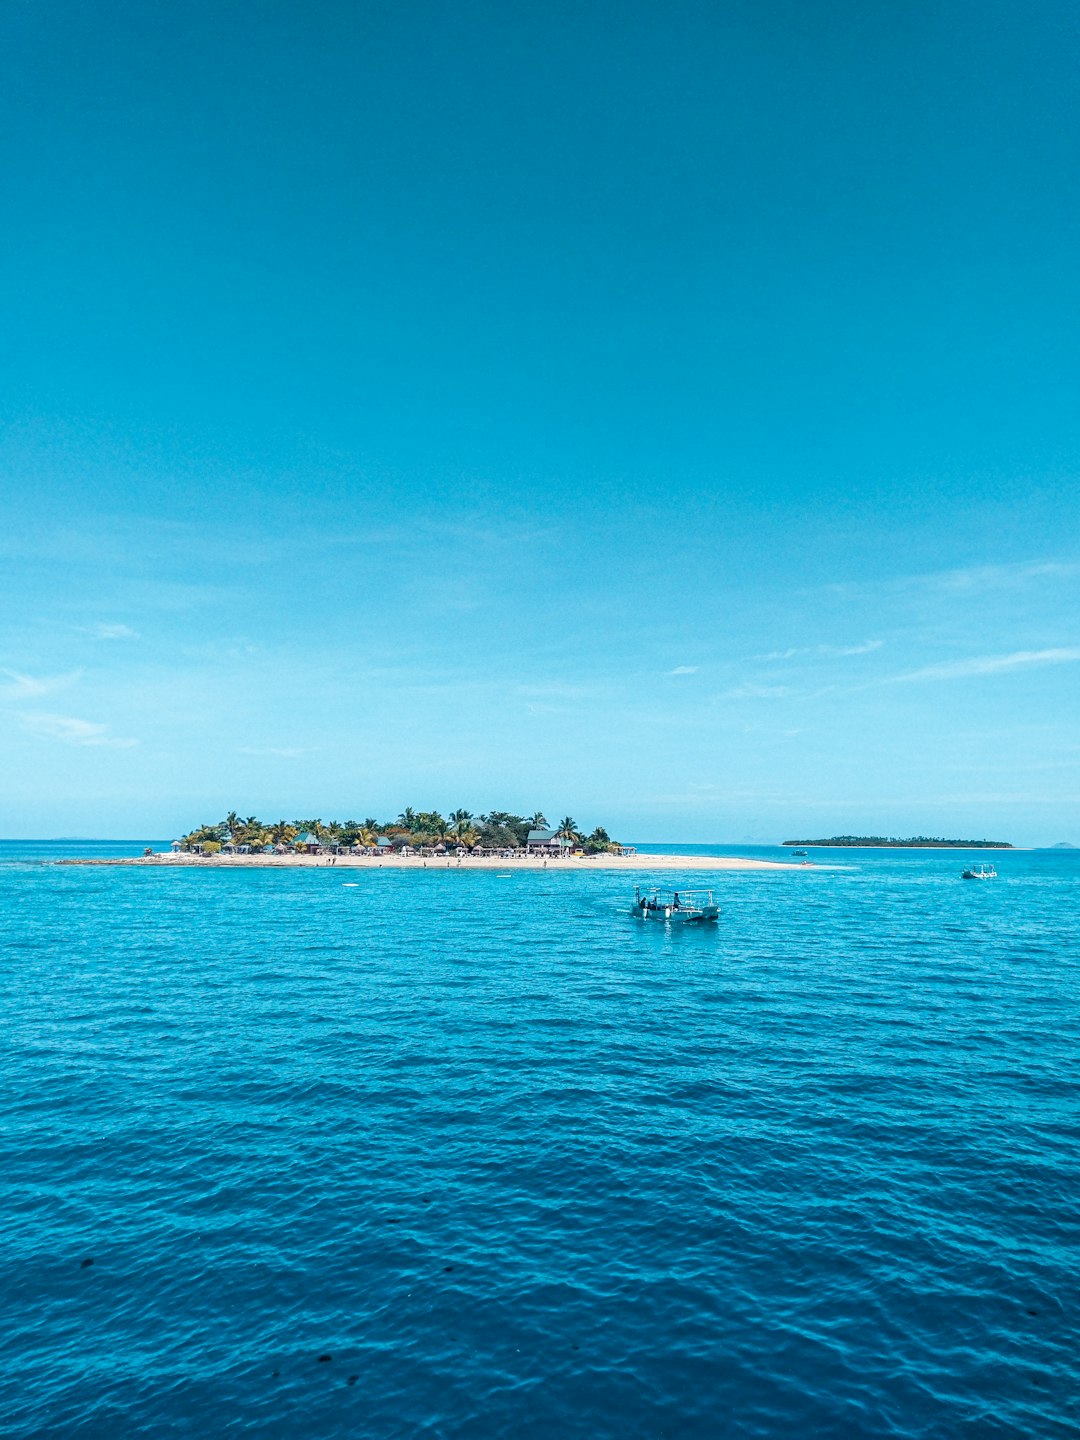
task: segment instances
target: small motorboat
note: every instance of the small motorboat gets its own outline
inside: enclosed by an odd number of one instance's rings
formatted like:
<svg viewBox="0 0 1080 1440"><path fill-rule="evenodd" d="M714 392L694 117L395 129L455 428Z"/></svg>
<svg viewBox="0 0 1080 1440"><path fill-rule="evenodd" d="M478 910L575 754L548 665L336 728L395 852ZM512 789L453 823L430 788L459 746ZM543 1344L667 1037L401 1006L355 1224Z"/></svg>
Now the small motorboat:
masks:
<svg viewBox="0 0 1080 1440"><path fill-rule="evenodd" d="M677 891L657 889L642 893L639 887L635 887L635 899L631 912L637 918L645 920L657 920L674 924L694 924L718 921L720 907L714 902L713 891Z"/></svg>
<svg viewBox="0 0 1080 1440"><path fill-rule="evenodd" d="M795 849L792 854L796 857L806 857L808 852L804 849Z"/></svg>
<svg viewBox="0 0 1080 1440"><path fill-rule="evenodd" d="M962 872L962 879L969 880L984 880L997 878L997 872L993 865L988 866L982 863L977 869L974 867L969 867Z"/></svg>

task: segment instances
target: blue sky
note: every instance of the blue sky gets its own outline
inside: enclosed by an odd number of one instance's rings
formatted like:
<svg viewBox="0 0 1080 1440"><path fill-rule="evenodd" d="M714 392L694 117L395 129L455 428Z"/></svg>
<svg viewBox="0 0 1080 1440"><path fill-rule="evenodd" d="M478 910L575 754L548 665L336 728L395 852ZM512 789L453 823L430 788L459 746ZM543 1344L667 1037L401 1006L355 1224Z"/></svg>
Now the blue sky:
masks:
<svg viewBox="0 0 1080 1440"><path fill-rule="evenodd" d="M0 834L170 834L221 812L387 816L405 805L565 811L631 839L740 840L870 829L1080 841L1080 265L1077 20L1065 4L896 6L763 4L188 4L180 7L11 0L0 14L0 128L6 194L1 272Z"/></svg>

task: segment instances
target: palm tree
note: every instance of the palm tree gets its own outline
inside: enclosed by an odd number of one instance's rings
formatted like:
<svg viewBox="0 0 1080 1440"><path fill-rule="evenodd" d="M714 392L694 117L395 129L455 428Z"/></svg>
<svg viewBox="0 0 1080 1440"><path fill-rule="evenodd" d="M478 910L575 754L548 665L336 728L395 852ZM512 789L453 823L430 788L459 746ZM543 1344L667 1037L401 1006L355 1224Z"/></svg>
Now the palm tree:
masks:
<svg viewBox="0 0 1080 1440"><path fill-rule="evenodd" d="M414 831L417 827L418 817L415 811L412 807L408 807L398 816L398 823L405 829L409 831Z"/></svg>
<svg viewBox="0 0 1080 1440"><path fill-rule="evenodd" d="M417 817L418 827L427 835L433 837L434 843L438 843L445 840L448 834L448 824L439 812L423 812Z"/></svg>
<svg viewBox="0 0 1080 1440"><path fill-rule="evenodd" d="M227 815L223 823L224 828L228 831L230 841L235 842L235 838L239 833L243 826L243 822L237 813L232 809Z"/></svg>
<svg viewBox="0 0 1080 1440"><path fill-rule="evenodd" d="M458 809L451 813L450 820L456 834L460 837L469 831L472 827L473 816L466 809Z"/></svg>
<svg viewBox="0 0 1080 1440"><path fill-rule="evenodd" d="M234 843L247 845L257 849L265 843L265 828L262 822L255 816L250 816L240 822L232 833L232 838Z"/></svg>
<svg viewBox="0 0 1080 1440"><path fill-rule="evenodd" d="M563 818L556 833L559 837L564 838L570 841L576 841L579 837L577 823L572 817L567 816Z"/></svg>
<svg viewBox="0 0 1080 1440"><path fill-rule="evenodd" d="M548 824L547 817L539 810L529 818L529 824L532 829L543 830L547 828Z"/></svg>

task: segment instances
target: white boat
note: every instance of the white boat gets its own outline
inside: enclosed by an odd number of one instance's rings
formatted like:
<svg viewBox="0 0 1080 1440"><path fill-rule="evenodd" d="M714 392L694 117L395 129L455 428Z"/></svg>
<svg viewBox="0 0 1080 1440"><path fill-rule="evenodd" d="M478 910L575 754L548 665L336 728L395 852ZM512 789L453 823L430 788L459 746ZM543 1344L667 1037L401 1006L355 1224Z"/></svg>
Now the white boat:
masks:
<svg viewBox="0 0 1080 1440"><path fill-rule="evenodd" d="M984 880L993 878L997 878L997 872L993 865L988 866L982 863L978 868L970 867L964 870L961 878L967 880Z"/></svg>
<svg viewBox="0 0 1080 1440"><path fill-rule="evenodd" d="M714 901L712 891L680 891L656 889L642 893L639 887L635 887L635 899L631 912L636 918L644 920L657 920L674 924L705 923L718 921L720 908Z"/></svg>

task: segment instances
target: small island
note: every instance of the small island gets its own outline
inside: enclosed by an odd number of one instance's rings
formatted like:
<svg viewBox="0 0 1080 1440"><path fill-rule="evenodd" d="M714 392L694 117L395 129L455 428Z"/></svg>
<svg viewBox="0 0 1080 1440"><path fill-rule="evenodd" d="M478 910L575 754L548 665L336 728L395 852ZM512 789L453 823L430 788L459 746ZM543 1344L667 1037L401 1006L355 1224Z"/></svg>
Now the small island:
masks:
<svg viewBox="0 0 1080 1440"><path fill-rule="evenodd" d="M373 817L328 822L318 819L263 821L254 816L244 818L232 811L220 822L198 826L173 844L177 851L207 855L236 854L377 855L383 852L427 856L449 852L494 856L522 853L556 856L575 851L589 855L623 853L625 848L611 838L602 825L585 834L571 816L564 817L557 827L550 827L542 811L525 818L510 812L492 811L477 816L462 808L445 817L436 811L419 811L409 806L394 819L381 822Z"/></svg>
<svg viewBox="0 0 1080 1440"><path fill-rule="evenodd" d="M1006 849L1014 848L1010 842L981 839L954 839L920 836L905 838L891 837L842 835L824 839L802 840L789 840L782 842L784 846L813 847L917 848Z"/></svg>
<svg viewBox="0 0 1080 1440"><path fill-rule="evenodd" d="M735 855L640 854L637 847L615 841L601 824L587 831L569 815L553 826L540 810L527 817L495 809L479 815L462 808L444 816L437 811L406 808L394 820L338 820L305 819L266 821L231 811L220 821L196 826L159 853L148 846L142 856L74 857L54 862L66 865L293 867L331 866L359 870L387 867L402 869L506 870L550 869L566 871L603 868L638 871L801 870L798 863Z"/></svg>

